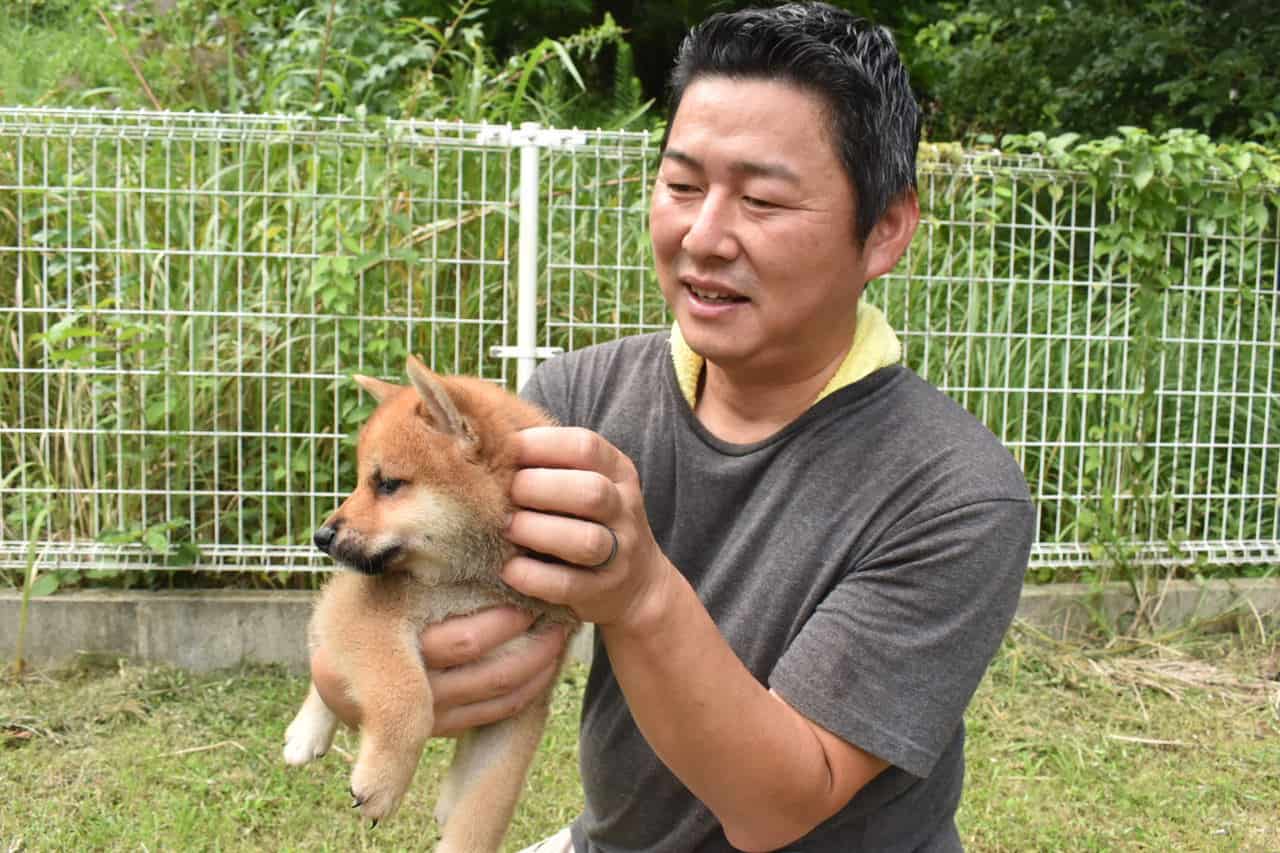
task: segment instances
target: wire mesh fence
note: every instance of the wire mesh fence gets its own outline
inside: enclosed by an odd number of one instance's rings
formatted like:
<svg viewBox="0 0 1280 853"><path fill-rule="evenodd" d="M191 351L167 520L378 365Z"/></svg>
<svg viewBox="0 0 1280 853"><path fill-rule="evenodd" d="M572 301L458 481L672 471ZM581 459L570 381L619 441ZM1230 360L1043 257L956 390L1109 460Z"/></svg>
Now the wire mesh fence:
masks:
<svg viewBox="0 0 1280 853"><path fill-rule="evenodd" d="M352 435L372 407L348 379L354 371L397 379L410 351L441 371L470 373L515 386L512 360L669 327L670 319L652 278L645 225L657 148L645 134L563 131L441 123L362 124L343 119L0 109L0 491L0 566L92 570L177 566L258 571L327 569L309 545L311 532L353 484ZM1097 257L1096 242L1115 207L1080 176L1052 172L1027 159L969 156L958 162L921 163L921 231L897 272L867 289L902 335L906 362L988 423L1023 463L1041 516L1032 565L1084 565L1106 558L1096 540L1109 523L1139 562L1280 563L1280 330L1276 217L1253 234L1205 227L1189 213L1186 230L1166 235L1166 255L1182 279L1153 306ZM1157 346L1138 347L1139 314L1159 311ZM1155 431L1136 441L1130 423L1142 405ZM1274 212L1274 188L1258 190Z"/></svg>

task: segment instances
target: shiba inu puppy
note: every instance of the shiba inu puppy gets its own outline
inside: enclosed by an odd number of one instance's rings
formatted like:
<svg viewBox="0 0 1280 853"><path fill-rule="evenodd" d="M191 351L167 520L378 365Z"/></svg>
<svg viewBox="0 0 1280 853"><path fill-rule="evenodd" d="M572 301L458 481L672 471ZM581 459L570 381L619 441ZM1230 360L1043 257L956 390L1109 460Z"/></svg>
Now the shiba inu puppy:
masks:
<svg viewBox="0 0 1280 853"><path fill-rule="evenodd" d="M351 792L363 816L378 821L395 812L408 788L433 725L431 689L419 650L419 635L424 625L512 601L540 614L540 619L577 625L570 611L522 596L501 582L498 571L516 549L501 535L510 506L508 492L517 467L508 440L516 430L551 422L545 414L493 384L474 378L437 376L411 355L407 365L410 387L359 376L355 380L380 403L358 436L358 486L314 534L315 544L349 570L335 575L320 595L308 629L312 647L325 646L362 712L360 748L351 779ZM549 691L514 718L469 731L459 738L434 812L443 829L439 852L470 853L499 850L548 715ZM338 720L312 685L301 709L287 730L283 755L289 765L303 765L329 750Z"/></svg>

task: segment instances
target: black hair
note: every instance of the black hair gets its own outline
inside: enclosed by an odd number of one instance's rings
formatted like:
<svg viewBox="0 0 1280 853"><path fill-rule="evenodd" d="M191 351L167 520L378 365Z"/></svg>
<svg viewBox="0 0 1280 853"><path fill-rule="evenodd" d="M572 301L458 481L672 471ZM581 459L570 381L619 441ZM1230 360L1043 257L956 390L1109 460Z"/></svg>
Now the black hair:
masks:
<svg viewBox="0 0 1280 853"><path fill-rule="evenodd" d="M916 154L920 132L920 112L890 31L853 14L816 1L714 14L689 32L678 49L670 81L667 122L667 135L688 85L705 76L785 81L818 95L829 111L834 148L855 192L857 241L863 242L891 203L905 192L916 189Z"/></svg>

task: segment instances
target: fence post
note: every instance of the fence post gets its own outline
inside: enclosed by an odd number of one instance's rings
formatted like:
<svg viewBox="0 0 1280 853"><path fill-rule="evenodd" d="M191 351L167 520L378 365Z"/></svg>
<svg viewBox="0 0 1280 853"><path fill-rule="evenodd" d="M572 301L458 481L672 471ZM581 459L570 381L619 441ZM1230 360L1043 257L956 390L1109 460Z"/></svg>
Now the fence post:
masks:
<svg viewBox="0 0 1280 853"><path fill-rule="evenodd" d="M539 216L539 165L540 147L537 140L538 123L526 122L521 125L519 202L518 219L517 308L517 388L522 389L530 377L537 363L535 352L536 344L537 271Z"/></svg>

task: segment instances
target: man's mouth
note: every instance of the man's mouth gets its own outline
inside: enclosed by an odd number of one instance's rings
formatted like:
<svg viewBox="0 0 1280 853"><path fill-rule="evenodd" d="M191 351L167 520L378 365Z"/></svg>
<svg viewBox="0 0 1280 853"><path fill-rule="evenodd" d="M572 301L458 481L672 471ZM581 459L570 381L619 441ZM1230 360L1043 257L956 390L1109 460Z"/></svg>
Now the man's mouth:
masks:
<svg viewBox="0 0 1280 853"><path fill-rule="evenodd" d="M750 301L745 297L726 290L709 288L686 280L683 283L688 289L699 301L710 304L730 304Z"/></svg>

